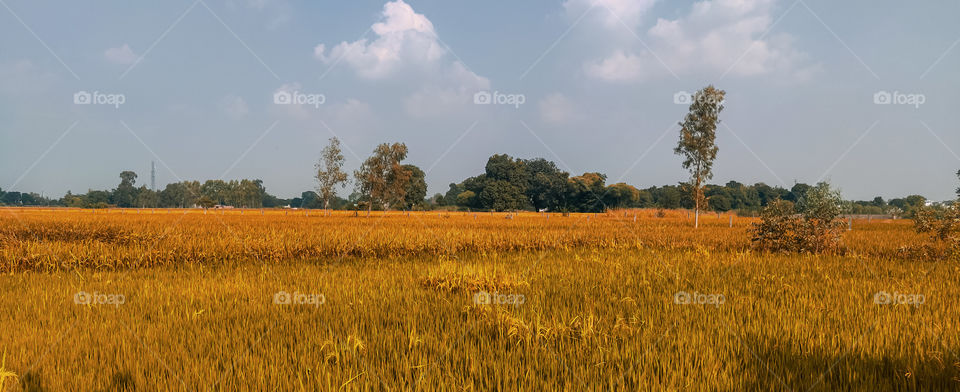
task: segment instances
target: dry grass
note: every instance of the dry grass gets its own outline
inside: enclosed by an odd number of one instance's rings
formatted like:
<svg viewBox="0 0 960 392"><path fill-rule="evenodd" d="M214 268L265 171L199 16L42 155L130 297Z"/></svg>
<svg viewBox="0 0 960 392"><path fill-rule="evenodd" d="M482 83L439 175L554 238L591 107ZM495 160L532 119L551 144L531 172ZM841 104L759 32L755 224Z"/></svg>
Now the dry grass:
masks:
<svg viewBox="0 0 960 392"><path fill-rule="evenodd" d="M161 213L15 210L17 217L0 210L0 305L3 390L652 390L957 390L960 377L960 308L957 263L900 259L896 249L922 243L906 222L855 222L855 230L846 234L847 256L768 255L749 251L748 220L738 219L730 229L727 217L704 219L707 226L695 232L683 212L669 211L660 219L655 211L623 212L565 217L522 214L511 220L497 214L390 214L367 217L341 213L328 217L233 211L226 215ZM473 302L477 290L524 296L523 304L485 305ZM877 305L876 293L923 294L922 305ZM323 304L275 304L277 292L324 295ZM123 304L75 304L76 292L124 296ZM719 304L677 304L677 293L724 296Z"/></svg>

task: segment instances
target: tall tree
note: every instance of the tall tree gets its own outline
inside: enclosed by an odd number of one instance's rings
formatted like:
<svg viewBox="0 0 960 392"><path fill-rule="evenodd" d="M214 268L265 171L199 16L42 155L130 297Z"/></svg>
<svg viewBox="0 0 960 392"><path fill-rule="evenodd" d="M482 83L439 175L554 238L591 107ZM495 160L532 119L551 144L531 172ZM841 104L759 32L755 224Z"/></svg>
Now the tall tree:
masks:
<svg viewBox="0 0 960 392"><path fill-rule="evenodd" d="M706 181L713 177L712 166L719 150L716 144L716 129L719 122L719 114L724 108L723 103L725 91L717 89L711 85L702 89L694 94L689 110L683 121L679 123L681 127L679 143L673 151L684 158L682 165L691 173L689 184L695 207L695 227L699 227L699 211L706 203L703 186Z"/></svg>
<svg viewBox="0 0 960 392"><path fill-rule="evenodd" d="M137 177L136 173L132 171L124 171L120 173L121 182L114 193L114 202L120 207L132 207L136 201L137 191L134 185L135 185Z"/></svg>
<svg viewBox="0 0 960 392"><path fill-rule="evenodd" d="M413 173L403 167L400 162L405 159L408 151L407 146L402 143L387 144L383 143L375 148L372 156L365 160L359 169L354 172L358 191L368 199L368 214L375 202L383 205L384 209L388 209L393 206L403 202L406 192L406 185Z"/></svg>
<svg viewBox="0 0 960 392"><path fill-rule="evenodd" d="M425 181L425 173L418 167L411 164L403 165L404 169L408 170L411 174L410 180L407 183L404 201L405 208L411 209L424 202L427 192L427 185Z"/></svg>
<svg viewBox="0 0 960 392"><path fill-rule="evenodd" d="M323 202L324 209L328 209L330 200L336 196L336 189L338 185L342 188L346 188L348 176L342 169L345 159L340 146L340 142L338 138L334 137L329 139L329 144L322 150L320 159L315 166L316 172L315 177L318 183L317 192L320 196Z"/></svg>
<svg viewBox="0 0 960 392"><path fill-rule="evenodd" d="M957 193L959 199L960 197L960 187L958 187L956 191ZM957 175L959 179L960 177L960 170L958 170Z"/></svg>

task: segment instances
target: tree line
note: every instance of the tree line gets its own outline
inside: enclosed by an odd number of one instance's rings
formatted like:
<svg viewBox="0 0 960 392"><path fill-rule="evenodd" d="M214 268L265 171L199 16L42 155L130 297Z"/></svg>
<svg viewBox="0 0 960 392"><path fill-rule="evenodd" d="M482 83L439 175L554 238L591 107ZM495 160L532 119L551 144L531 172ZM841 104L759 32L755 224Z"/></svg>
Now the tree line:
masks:
<svg viewBox="0 0 960 392"><path fill-rule="evenodd" d="M488 160L483 173L449 185L448 191L428 197L424 172L415 165L403 164L397 151L402 145L379 147L383 154L357 173L366 185L358 187L346 198L338 197L334 188L345 188L349 179L345 173L336 176L340 181L322 183L319 179L317 189L302 192L298 198L282 199L268 193L260 179L188 181L167 184L163 190L155 191L136 184L137 174L131 171L121 172L119 185L113 190L90 190L84 194L69 193L58 199L42 197L38 193L0 192L0 204L11 206L56 206L90 208L122 207L129 208L153 208L210 207L221 205L248 208L278 208L287 206L314 209L367 209L504 211L601 212L608 209L633 208L695 209L695 199L685 183L639 188L622 182L606 185L606 174L591 172L572 177L551 161L542 158L522 159L502 154L493 155ZM749 184L731 181L723 185L709 184L704 186L703 196L709 211L720 212L736 211L745 214L755 214L775 200L798 203L813 186L799 182L788 189L763 183ZM845 214L889 214L909 216L928 201L919 194L888 200L878 197L871 200L845 202ZM393 158L381 159L392 154Z"/></svg>
<svg viewBox="0 0 960 392"><path fill-rule="evenodd" d="M489 211L601 212L619 208L635 208L694 209L697 223L701 211L756 213L775 202L800 203L810 191L822 186L797 183L789 189L760 183L749 185L731 181L724 185L707 184L713 177L712 166L717 157L716 132L724 106L725 91L710 85L692 95L688 112L679 123L681 135L673 152L682 157L682 167L690 172L689 180L677 184L641 189L625 183L606 184L607 175L590 171L574 177L553 162L542 158L523 159L497 153L488 159L483 172L457 183L451 183L445 194L438 193L428 199L425 172L415 165L404 164L409 149L402 143L381 143L353 174L354 190L346 200L338 196L337 191L347 187L350 177L343 169L345 159L338 138L330 138L315 166L316 189L302 192L299 198L282 199L267 193L260 179L189 181L168 184L162 192L136 185L137 174L127 170L120 174L121 183L113 190L91 190L82 195L67 194L59 199L49 199L34 193L4 192L0 188L0 205L51 205L92 208L116 207L200 207L229 206L245 208L266 208L281 207L367 210L454 209ZM913 195L887 201L880 197L867 201L850 201L841 203L845 214L889 214L897 216L912 216L928 203L922 195Z"/></svg>

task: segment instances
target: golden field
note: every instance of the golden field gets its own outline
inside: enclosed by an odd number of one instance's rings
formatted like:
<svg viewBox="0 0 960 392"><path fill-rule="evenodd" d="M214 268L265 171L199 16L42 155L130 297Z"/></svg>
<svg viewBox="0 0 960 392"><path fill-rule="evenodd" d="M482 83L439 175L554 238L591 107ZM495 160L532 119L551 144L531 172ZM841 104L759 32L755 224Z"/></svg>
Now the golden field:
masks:
<svg viewBox="0 0 960 392"><path fill-rule="evenodd" d="M846 254L818 256L762 254L750 250L749 219L707 214L696 231L686 212L646 210L588 214L418 212L364 213L343 212L263 211L0 209L0 305L3 390L774 390L955 390L960 388L960 291L958 263L903 257L902 248L924 243L908 221L854 221L854 230L845 234ZM489 304L477 293L492 293Z"/></svg>

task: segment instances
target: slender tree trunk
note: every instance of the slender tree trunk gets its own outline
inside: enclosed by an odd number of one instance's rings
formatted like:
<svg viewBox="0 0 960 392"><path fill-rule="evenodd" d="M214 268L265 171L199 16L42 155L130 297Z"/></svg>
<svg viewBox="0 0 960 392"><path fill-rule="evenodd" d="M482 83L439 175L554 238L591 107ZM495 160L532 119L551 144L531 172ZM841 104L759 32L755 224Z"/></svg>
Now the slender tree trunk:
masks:
<svg viewBox="0 0 960 392"><path fill-rule="evenodd" d="M698 229L699 225L699 193L698 191L696 196L697 198L695 205L695 229Z"/></svg>
<svg viewBox="0 0 960 392"><path fill-rule="evenodd" d="M699 177L698 177L695 184L694 194L695 200L695 229L698 229L699 225L699 215L701 196L701 181Z"/></svg>

